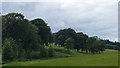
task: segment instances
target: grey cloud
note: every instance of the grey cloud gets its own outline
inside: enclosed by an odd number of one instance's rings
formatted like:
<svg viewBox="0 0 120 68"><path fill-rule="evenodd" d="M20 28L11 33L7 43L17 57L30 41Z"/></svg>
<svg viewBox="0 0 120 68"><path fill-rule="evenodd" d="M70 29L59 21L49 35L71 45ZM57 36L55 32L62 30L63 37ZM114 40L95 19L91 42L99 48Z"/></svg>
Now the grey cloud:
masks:
<svg viewBox="0 0 120 68"><path fill-rule="evenodd" d="M95 2L93 2L86 0L87 1L78 0L81 2L78 2L64 3L60 2L28 2L20 3L22 2L17 3L13 3L7 2L9 3L3 3L3 14L10 12L18 12L23 13L26 17L27 18L31 20L39 17L45 20L51 28L52 30L52 32L56 32L61 29L68 28L70 27L76 30L76 32L78 32L80 31L85 33L91 36L96 35L97 35L101 38L110 38L111 40L115 40L115 38L117 38L118 31L116 30L118 29L117 24L118 26L117 19L117 0L113 2L114 1L110 2L109 0L97 0L99 1L93 0Z"/></svg>

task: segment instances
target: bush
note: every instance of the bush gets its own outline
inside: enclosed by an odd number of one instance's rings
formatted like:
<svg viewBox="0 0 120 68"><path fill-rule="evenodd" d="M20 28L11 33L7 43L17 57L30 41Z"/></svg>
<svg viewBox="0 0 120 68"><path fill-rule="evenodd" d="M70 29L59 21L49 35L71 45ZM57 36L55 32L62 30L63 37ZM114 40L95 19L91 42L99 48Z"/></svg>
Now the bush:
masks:
<svg viewBox="0 0 120 68"><path fill-rule="evenodd" d="M6 62L11 61L17 59L18 55L18 47L14 39L12 38L6 38L3 43L2 52L2 56L3 62Z"/></svg>
<svg viewBox="0 0 120 68"><path fill-rule="evenodd" d="M70 54L71 54L70 49L66 49L65 52L65 53Z"/></svg>
<svg viewBox="0 0 120 68"><path fill-rule="evenodd" d="M53 50L52 46L50 46L48 51L48 55L49 57L53 57L55 55L54 48Z"/></svg>
<svg viewBox="0 0 120 68"><path fill-rule="evenodd" d="M20 48L19 47L19 51L18 60L21 61L26 59L26 53L24 49Z"/></svg>
<svg viewBox="0 0 120 68"><path fill-rule="evenodd" d="M43 46L40 46L40 58L43 58L48 57L48 51L45 47L44 44Z"/></svg>
<svg viewBox="0 0 120 68"><path fill-rule="evenodd" d="M31 57L30 53L31 53L29 49L25 51L26 53L26 59L31 59Z"/></svg>
<svg viewBox="0 0 120 68"><path fill-rule="evenodd" d="M40 57L40 52L36 51L32 51L31 56L33 59L39 59Z"/></svg>

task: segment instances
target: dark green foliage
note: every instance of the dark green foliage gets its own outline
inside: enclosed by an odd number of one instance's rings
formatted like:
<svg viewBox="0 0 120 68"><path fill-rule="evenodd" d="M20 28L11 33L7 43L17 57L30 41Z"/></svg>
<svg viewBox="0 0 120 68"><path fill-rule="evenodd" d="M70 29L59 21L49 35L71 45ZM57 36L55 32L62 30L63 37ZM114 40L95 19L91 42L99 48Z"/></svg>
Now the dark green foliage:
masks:
<svg viewBox="0 0 120 68"><path fill-rule="evenodd" d="M86 50L87 52L87 46L86 41L88 37L87 35L82 33L82 32L78 33L77 34L75 47L73 48L77 49L78 52L80 48L82 50L80 51Z"/></svg>
<svg viewBox="0 0 120 68"><path fill-rule="evenodd" d="M70 49L67 49L66 51L65 49L65 53L70 54Z"/></svg>
<svg viewBox="0 0 120 68"><path fill-rule="evenodd" d="M9 37L12 36L13 38L17 39L18 37L22 37L20 36L19 35L22 33L18 32L24 30L24 27L20 29L19 27L20 25L24 26L23 23L25 23L26 25L24 18L25 17L21 14L15 13L10 13L8 14L3 16L2 20L3 26L3 38ZM16 32L16 34L18 34L18 36L15 35L15 33ZM14 32L12 31L16 31L15 32ZM18 28L18 29L17 30L17 28ZM13 36L14 36L15 37L13 37Z"/></svg>
<svg viewBox="0 0 120 68"><path fill-rule="evenodd" d="M59 35L56 42L60 45L63 46L64 46L65 39L65 35Z"/></svg>
<svg viewBox="0 0 120 68"><path fill-rule="evenodd" d="M88 50L94 54L95 53L94 48L95 47L94 44L94 42L97 40L93 37L91 37L86 40L87 44L87 46Z"/></svg>
<svg viewBox="0 0 120 68"><path fill-rule="evenodd" d="M70 37L74 39L76 38L76 33L73 29L69 28L67 29L61 30L56 33L55 36L55 43L60 45L63 46L64 46L64 43L66 39Z"/></svg>
<svg viewBox="0 0 120 68"><path fill-rule="evenodd" d="M31 58L36 59L40 59L40 52L38 51L32 51L31 54Z"/></svg>
<svg viewBox="0 0 120 68"><path fill-rule="evenodd" d="M54 43L54 37L52 33L49 33L48 38L48 42L50 43Z"/></svg>
<svg viewBox="0 0 120 68"><path fill-rule="evenodd" d="M120 47L117 45L115 45L107 44L106 47L108 49L120 50Z"/></svg>
<svg viewBox="0 0 120 68"><path fill-rule="evenodd" d="M8 38L4 40L3 44L2 48L3 46L2 51L2 55L3 59L2 57L4 63L5 62L11 61L15 59L17 59L18 55L18 47L15 41L15 40L12 39L14 38Z"/></svg>
<svg viewBox="0 0 120 68"><path fill-rule="evenodd" d="M44 23L39 24L41 25L41 28L39 28L32 24L32 22L28 21L30 20L25 19L23 15L19 13L10 13L8 14L1 17L3 17L2 20L3 27L1 28L3 28L2 31L3 41L7 38L12 37L15 41L16 39L16 44L17 48L13 47L13 49L11 49L11 45L12 47L11 43L10 46L7 47L6 43L4 48L3 46L3 50L9 48L10 48L8 53L10 52L11 53L14 51L15 51L15 52L13 53L18 52L18 55L8 54L9 55L10 55L12 61L13 55L15 60L17 58L19 60L26 59L30 59L32 58L31 53L33 51L40 51L38 50L42 49L41 51L41 55L43 50L43 53L48 53L46 52L45 52L44 48L40 48L40 46L38 45L42 44L42 41L43 43L44 39L41 39L41 36L39 34L39 30L46 34L43 34L43 36L48 38L48 36L49 35L50 36L49 39L53 37L51 36L50 31L50 27L46 25L48 24ZM45 40L46 44L48 41L47 39L47 42L45 37ZM47 36L47 34L49 31L49 34ZM17 49L19 51L16 51L15 50ZM45 31L43 30L48 31L46 32L44 32ZM11 40L10 42L12 42ZM43 55L42 57L44 57Z"/></svg>
<svg viewBox="0 0 120 68"><path fill-rule="evenodd" d="M26 58L28 59L32 59L31 52L33 52L29 49L27 49L26 52Z"/></svg>
<svg viewBox="0 0 120 68"><path fill-rule="evenodd" d="M81 32L77 33L76 34L75 30L70 28L61 30L56 33L52 33L50 28L45 21L39 18L35 19L31 21L28 20L23 17L25 16L20 13L8 13L7 15L3 15L2 18L2 34L3 40L2 38L3 46L3 61L6 62L16 60L23 60L38 59L42 58L53 57L55 54L55 51L56 51L64 53L72 54L72 48L73 50L77 49L77 51L81 50L81 52L86 52L86 53L90 52L94 54L97 53L99 53L105 50L106 47L109 48L118 50L119 48L120 50L120 44L116 42L111 42L108 40L102 40L98 38L96 37L98 36L90 37L89 37L85 34ZM55 43L55 45L61 46L67 48L64 52L64 49L60 51L60 49L55 49L51 46L48 46L48 43ZM108 45L105 47L105 46L107 43ZM112 45L109 45L110 44ZM113 46L114 45L116 46ZM48 47L50 48L47 48Z"/></svg>
<svg viewBox="0 0 120 68"><path fill-rule="evenodd" d="M26 53L24 49L20 48L17 50L19 50L18 57L17 61L18 60L25 60L26 58Z"/></svg>
<svg viewBox="0 0 120 68"><path fill-rule="evenodd" d="M106 44L104 43L106 42L100 39L98 41L95 37L91 37L89 38L88 38L86 42L87 42L87 47L90 52L94 54L97 53L99 53L105 50L106 47L105 46Z"/></svg>
<svg viewBox="0 0 120 68"><path fill-rule="evenodd" d="M120 43L115 41L115 42L110 41L108 40L104 40L106 44L106 48L109 49L120 50Z"/></svg>
<svg viewBox="0 0 120 68"><path fill-rule="evenodd" d="M52 38L51 31L50 33L51 30L49 26L46 25L48 24L44 23L46 22L41 19L40 18L36 19L35 19L31 21L32 23L33 24L38 27L38 33L42 40L42 44L46 43L44 44L48 45L49 40L51 43L50 39Z"/></svg>
<svg viewBox="0 0 120 68"><path fill-rule="evenodd" d="M74 39L74 43L72 45L73 45L72 48L77 49L77 51L81 50L81 52L86 52L86 53L90 52L94 54L95 53L99 53L97 52L101 53L99 52L104 51L105 47L105 43L104 40L99 39L97 36L91 37L86 36L88 35L81 33L83 32L76 33L73 29L69 28L67 29L62 30L58 31L55 35L54 33L55 39L55 43L65 47L68 49L71 49L70 46L71 48L70 43L71 45L70 40L68 43L67 40L68 42L68 38L70 38Z"/></svg>
<svg viewBox="0 0 120 68"><path fill-rule="evenodd" d="M105 45L106 45L104 40L97 40L97 44L95 45L99 45L95 48L98 48L99 53L101 52L99 51L104 51L106 47Z"/></svg>
<svg viewBox="0 0 120 68"><path fill-rule="evenodd" d="M51 45L50 47L49 45L48 55L49 57L53 57L55 54L54 50Z"/></svg>
<svg viewBox="0 0 120 68"><path fill-rule="evenodd" d="M73 49L74 47L74 39L70 38L69 38L65 40L64 44L65 48L69 49Z"/></svg>
<svg viewBox="0 0 120 68"><path fill-rule="evenodd" d="M5 24L3 26L3 33L2 31L3 35L3 41L6 37L7 38L11 37L16 40L17 43L21 43L20 42L24 44L22 46L25 50L30 49L36 50L37 49L39 45L41 40L40 39L38 33L38 28L33 25L26 19L23 18L25 17L21 14L17 13L10 13L8 14L3 16L3 22L1 23Z"/></svg>
<svg viewBox="0 0 120 68"><path fill-rule="evenodd" d="M40 46L40 58L44 58L48 57L48 52L46 48L44 47L46 46Z"/></svg>

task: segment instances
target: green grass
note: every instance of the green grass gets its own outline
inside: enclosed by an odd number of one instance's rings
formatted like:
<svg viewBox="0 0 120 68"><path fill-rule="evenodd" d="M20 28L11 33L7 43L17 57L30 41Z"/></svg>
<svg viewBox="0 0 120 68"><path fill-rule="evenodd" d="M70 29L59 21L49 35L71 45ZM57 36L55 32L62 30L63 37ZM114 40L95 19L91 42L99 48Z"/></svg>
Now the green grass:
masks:
<svg viewBox="0 0 120 68"><path fill-rule="evenodd" d="M24 61L20 62L15 61L17 62L12 62L8 64L4 64L3 66L117 66L118 64L118 52L116 51L105 51L104 53L100 54L94 54L96 55L90 54L82 54L75 56L69 57L55 58L44 59L38 60L27 61L23 62Z"/></svg>

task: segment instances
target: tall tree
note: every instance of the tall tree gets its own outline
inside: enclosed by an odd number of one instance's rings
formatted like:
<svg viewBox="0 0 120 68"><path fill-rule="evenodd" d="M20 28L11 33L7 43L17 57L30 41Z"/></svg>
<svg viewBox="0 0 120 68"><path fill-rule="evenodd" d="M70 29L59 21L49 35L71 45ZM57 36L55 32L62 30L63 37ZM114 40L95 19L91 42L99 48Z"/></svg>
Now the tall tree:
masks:
<svg viewBox="0 0 120 68"><path fill-rule="evenodd" d="M76 42L75 49L77 49L78 52L80 48L82 51L85 50L87 51L86 48L86 41L88 37L87 35L82 33L82 32L78 33L77 34L76 40L75 44Z"/></svg>
<svg viewBox="0 0 120 68"><path fill-rule="evenodd" d="M18 44L18 45L23 47L25 50L30 49L37 50L40 42L40 39L38 37L38 31L37 27L31 24L32 23L28 21L30 20L25 19L23 15L19 13L10 13L8 14L3 16L3 20L2 18L3 22L2 21L3 25L3 33L2 31L3 35L2 33L3 37L3 41L6 37L7 38L11 37L16 40L17 43L21 43L23 44L21 45Z"/></svg>
<svg viewBox="0 0 120 68"><path fill-rule="evenodd" d="M105 50L106 46L105 41L103 40L97 40L98 42L97 47L98 45L98 51L99 53Z"/></svg>
<svg viewBox="0 0 120 68"><path fill-rule="evenodd" d="M96 42L96 39L93 37L89 37L86 41L88 50L92 53L94 54L95 52L94 48L95 50L94 46L94 42Z"/></svg>
<svg viewBox="0 0 120 68"><path fill-rule="evenodd" d="M49 26L48 27L46 22L45 24L45 21L39 18L37 19L35 19L31 21L32 23L33 24L38 27L38 33L41 38L44 44L45 43L47 46L49 41L49 40L51 36L51 30Z"/></svg>

